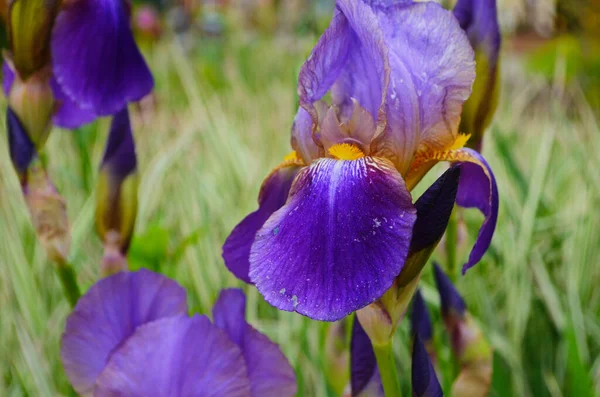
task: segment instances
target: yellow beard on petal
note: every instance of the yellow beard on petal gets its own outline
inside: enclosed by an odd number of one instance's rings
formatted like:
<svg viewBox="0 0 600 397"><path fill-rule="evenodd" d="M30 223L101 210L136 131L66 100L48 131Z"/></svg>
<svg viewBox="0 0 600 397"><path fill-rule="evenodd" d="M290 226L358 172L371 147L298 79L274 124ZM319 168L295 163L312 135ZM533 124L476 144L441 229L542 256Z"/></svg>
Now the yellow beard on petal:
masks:
<svg viewBox="0 0 600 397"><path fill-rule="evenodd" d="M471 137L471 134L462 134L460 132L457 136L455 141L450 148L446 149L449 150L454 150L463 148Z"/></svg>
<svg viewBox="0 0 600 397"><path fill-rule="evenodd" d="M342 160L356 160L364 157L365 156L361 149L354 145L347 143L343 143L341 144L337 144L330 147L328 151L330 155L332 155L335 159Z"/></svg>

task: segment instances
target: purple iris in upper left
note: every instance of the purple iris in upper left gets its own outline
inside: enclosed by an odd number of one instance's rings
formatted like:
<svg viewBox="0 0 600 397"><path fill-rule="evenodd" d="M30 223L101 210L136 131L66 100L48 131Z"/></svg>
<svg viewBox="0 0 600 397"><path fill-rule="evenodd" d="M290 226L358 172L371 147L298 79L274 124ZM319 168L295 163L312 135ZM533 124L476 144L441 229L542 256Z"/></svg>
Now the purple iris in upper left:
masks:
<svg viewBox="0 0 600 397"><path fill-rule="evenodd" d="M65 128L74 128L91 121L96 117L111 115L123 109L130 102L140 100L152 90L154 82L151 73L135 42L130 25L130 7L125 0L72 0L62 2L50 32L51 71L52 75L50 83L57 105L53 120L56 125ZM21 79L17 65L9 58L5 62L3 88L8 97L16 79ZM21 35L22 31L14 31L13 35Z"/></svg>

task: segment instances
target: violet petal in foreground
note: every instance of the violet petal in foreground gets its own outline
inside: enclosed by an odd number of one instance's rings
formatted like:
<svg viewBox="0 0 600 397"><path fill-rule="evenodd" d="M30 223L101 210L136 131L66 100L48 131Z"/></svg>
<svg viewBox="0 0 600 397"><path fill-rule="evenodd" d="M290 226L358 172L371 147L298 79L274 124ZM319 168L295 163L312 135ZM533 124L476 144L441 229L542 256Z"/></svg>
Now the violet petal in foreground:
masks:
<svg viewBox="0 0 600 397"><path fill-rule="evenodd" d="M284 205L287 199L291 185L300 167L292 165L279 168L272 172L264 181L260 191L258 200L259 204L259 208L254 212L250 214L235 227L225 242L223 248L223 255L224 261L228 269L238 278L247 283L251 283L248 273L250 266L249 259L251 246L254 242L256 234L270 216Z"/></svg>
<svg viewBox="0 0 600 397"><path fill-rule="evenodd" d="M418 335L416 335L414 341L412 360L412 382L413 396L418 397L443 397L443 392L428 354L423 343Z"/></svg>
<svg viewBox="0 0 600 397"><path fill-rule="evenodd" d="M356 316L353 322L351 345L351 396L356 397L365 395L372 396L379 396L384 397L383 385L382 385L372 344L367 334L362 327Z"/></svg>
<svg viewBox="0 0 600 397"><path fill-rule="evenodd" d="M245 321L245 309L246 301L243 292L238 289L227 289L222 291L213 308L213 316L215 325L227 333L229 337L242 351L248 370L248 375L251 385L251 396L256 397L290 397L295 395L297 391L296 381L294 372L286 358L277 345L255 329Z"/></svg>
<svg viewBox="0 0 600 397"><path fill-rule="evenodd" d="M94 393L94 397L133 396L162 397L183 396L220 397L224 396L245 397L249 395L249 384L245 364L240 349L204 316L197 315L193 317L179 316L161 319L142 326L111 356L107 366L98 378L98 384Z"/></svg>
<svg viewBox="0 0 600 397"><path fill-rule="evenodd" d="M110 115L124 108L128 102L140 100L152 90L153 78L134 40L129 21L126 2L119 0L87 0L68 3L63 9L56 20L52 38L53 70L58 82L68 96L76 101L82 108L91 110L101 116Z"/></svg>
<svg viewBox="0 0 600 397"><path fill-rule="evenodd" d="M461 173L456 201L459 206L466 208L476 208L483 213L485 219L480 229L474 246L471 252L467 263L462 268L463 275L470 268L479 262L489 247L496 227L498 217L499 201L498 190L495 178L490 167L486 161L480 154L473 150L469 149L462 149L462 151L467 153L478 162L465 162L461 163Z"/></svg>
<svg viewBox="0 0 600 397"><path fill-rule="evenodd" d="M401 271L406 259L416 212L403 180L387 160L366 157L351 161L321 159L301 171L296 178L286 205L273 214L258 233L250 255L250 277L267 301L281 310L294 311L318 320L335 321L375 301L391 286L394 279Z"/></svg>
<svg viewBox="0 0 600 397"><path fill-rule="evenodd" d="M138 326L161 318L186 314L186 292L175 282L161 275L145 270L132 273L120 273L99 281L81 298L67 320L65 331L61 340L61 358L68 378L75 389L80 395L92 392L97 378L103 370L114 350L133 334Z"/></svg>

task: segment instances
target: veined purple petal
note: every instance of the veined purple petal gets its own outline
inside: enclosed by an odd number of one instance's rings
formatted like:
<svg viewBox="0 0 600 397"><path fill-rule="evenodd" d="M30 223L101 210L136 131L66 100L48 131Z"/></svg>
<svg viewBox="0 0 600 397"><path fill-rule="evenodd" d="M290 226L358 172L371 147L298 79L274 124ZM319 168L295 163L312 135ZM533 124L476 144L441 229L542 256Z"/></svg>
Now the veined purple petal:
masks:
<svg viewBox="0 0 600 397"><path fill-rule="evenodd" d="M186 292L175 282L161 275L145 270L132 273L120 273L99 281L79 300L73 312L69 315L61 342L61 357L68 378L77 392L83 394L92 392L97 378L104 369L112 353L134 333L137 327L160 318L186 314Z"/></svg>
<svg viewBox="0 0 600 397"><path fill-rule="evenodd" d="M383 386L380 379L375 355L372 344L367 334L362 327L357 317L353 321L352 335L350 351L351 355L351 395L355 397L367 395L371 397L376 396L384 397Z"/></svg>
<svg viewBox="0 0 600 397"><path fill-rule="evenodd" d="M197 315L191 318L180 316L165 318L143 325L121 346L115 351L106 367L98 379L98 384L94 393L94 397L133 396L164 397L183 396L222 397L222 396L245 397L249 396L250 386L244 361L240 349L228 339L226 335L211 323L207 317Z"/></svg>
<svg viewBox="0 0 600 397"><path fill-rule="evenodd" d="M70 3L64 7L56 20L52 38L53 70L58 82L69 97L85 109L89 109L101 116L114 114L124 108L128 102L140 100L152 90L153 84L152 76L134 40L130 25L125 0L84 0Z"/></svg>
<svg viewBox="0 0 600 397"><path fill-rule="evenodd" d="M395 6L377 9L377 16L389 50L390 67L392 71L386 106L387 120L387 128L377 143L378 151L395 162L398 169L404 174L408 169L418 146L423 145L434 150L444 149L453 143L457 134L463 102L469 97L475 76L474 54L466 35L450 12L432 2L407 5L401 4Z"/></svg>
<svg viewBox="0 0 600 397"><path fill-rule="evenodd" d="M468 262L463 267L463 274L470 268L479 262L489 247L496 227L498 215L499 205L498 189L495 178L490 167L487 162L480 154L473 150L469 149L462 149L463 153L469 155L473 160L460 163L461 173L456 201L459 206L466 208L476 208L483 213L485 219L480 229L474 246L470 254Z"/></svg>
<svg viewBox="0 0 600 397"><path fill-rule="evenodd" d="M443 392L428 354L423 343L418 335L416 335L414 341L412 360L412 382L413 396L418 397L443 397Z"/></svg>
<svg viewBox="0 0 600 397"><path fill-rule="evenodd" d="M462 316L466 310L466 304L446 274L437 263L434 263L434 274L436 283L440 297L442 309L442 314L445 318L449 313L454 312Z"/></svg>
<svg viewBox="0 0 600 397"><path fill-rule="evenodd" d="M388 160L366 157L352 161L321 159L301 171L296 178L286 205L273 214L257 234L250 256L250 277L267 301L281 310L294 311L318 320L335 321L375 301L391 286L394 279L401 271L407 255L416 212L403 180Z"/></svg>
<svg viewBox="0 0 600 397"><path fill-rule="evenodd" d="M57 83L56 78L53 78L50 83L51 84L54 96L59 105L58 109L53 118L54 124L62 128L69 129L76 129L95 120L96 114L89 108L85 109L81 107L67 95L66 95L61 86Z"/></svg>
<svg viewBox="0 0 600 397"><path fill-rule="evenodd" d="M102 167L109 167L111 175L121 179L134 172L137 166L137 160L135 150L135 145L130 123L129 114L126 107L113 116L109 134L102 162Z"/></svg>
<svg viewBox="0 0 600 397"><path fill-rule="evenodd" d="M15 113L9 106L7 106L6 127L8 133L9 151L13 165L19 174L25 174L31 162L37 154L34 144L29 137L17 115Z"/></svg>
<svg viewBox="0 0 600 397"><path fill-rule="evenodd" d="M231 340L241 349L248 369L248 375L251 385L251 396L256 397L290 397L296 395L297 389L294 371L278 346L248 324L245 320L245 297L242 291L238 289L228 289L222 291L213 308L213 316L215 325L225 331Z"/></svg>
<svg viewBox="0 0 600 397"><path fill-rule="evenodd" d="M418 335L422 340L429 341L432 339L433 335L431 319L427 307L420 290L417 290L413 302L411 318L411 326L413 335Z"/></svg>
<svg viewBox="0 0 600 397"><path fill-rule="evenodd" d="M382 33L372 10L363 1L338 0L332 22L320 39L300 71L298 90L301 106L311 112L312 104L323 97L335 82L337 84L332 93L336 104L349 104L351 97L357 99L360 104L370 112L374 120L380 119L380 109L383 104L389 78L387 51L384 45ZM312 114L314 123L316 123L315 114Z"/></svg>
<svg viewBox="0 0 600 397"><path fill-rule="evenodd" d="M259 204L259 208L254 212L250 214L235 227L225 242L223 248L223 258L228 269L238 278L248 283L252 283L248 275L250 266L249 259L251 247L258 231L272 214L284 205L287 199L291 185L300 168L297 164L278 168L269 175L264 181L260 191L258 200Z"/></svg>

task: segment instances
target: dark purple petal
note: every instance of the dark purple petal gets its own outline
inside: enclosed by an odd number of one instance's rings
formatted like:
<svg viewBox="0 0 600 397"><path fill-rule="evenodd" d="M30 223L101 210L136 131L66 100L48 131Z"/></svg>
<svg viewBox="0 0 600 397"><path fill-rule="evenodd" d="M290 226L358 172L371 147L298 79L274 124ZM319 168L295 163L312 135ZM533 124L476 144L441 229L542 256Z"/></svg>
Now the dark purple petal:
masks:
<svg viewBox="0 0 600 397"><path fill-rule="evenodd" d="M446 274L437 263L434 263L434 274L436 283L440 296L442 315L445 317L451 313L456 313L462 316L466 310L466 304Z"/></svg>
<svg viewBox="0 0 600 397"><path fill-rule="evenodd" d="M120 273L99 281L79 300L73 312L69 315L61 342L61 357L68 378L77 392L83 394L91 392L99 375L105 367L113 351L130 337L139 326L158 319L186 313L186 295L184 290L175 282L161 275L145 270L141 270L135 273Z"/></svg>
<svg viewBox="0 0 600 397"><path fill-rule="evenodd" d="M366 157L352 161L321 159L301 171L296 178L286 205L273 214L258 233L250 254L250 277L267 301L281 310L294 311L318 320L335 321L375 301L391 286L394 279L402 270L407 254L416 212L403 180L387 160Z"/></svg>
<svg viewBox="0 0 600 397"><path fill-rule="evenodd" d="M458 0L453 12L463 30L465 30L472 45L475 50L483 50L488 60L495 65L498 58L501 42L501 34L497 16L497 11L496 0Z"/></svg>
<svg viewBox="0 0 600 397"><path fill-rule="evenodd" d="M6 97L8 97L9 96L12 85L15 79L15 73L6 60L3 64L3 90Z"/></svg>
<svg viewBox="0 0 600 397"><path fill-rule="evenodd" d="M174 396L231 397L249 397L250 387L246 369L240 349L228 339L226 335L211 323L207 317L197 315L191 318L180 316L161 319L141 326L112 356L108 364L98 379L98 384L94 393L94 397L133 396L168 397Z"/></svg>
<svg viewBox="0 0 600 397"><path fill-rule="evenodd" d="M101 116L114 114L124 108L128 102L140 100L152 90L153 84L152 76L134 40L130 25L125 0L86 0L73 2L65 6L56 20L52 38L53 70L58 82L69 97L75 100L82 108L89 109Z"/></svg>
<svg viewBox="0 0 600 397"><path fill-rule="evenodd" d="M413 335L418 335L422 340L429 341L431 340L433 336L432 325L430 315L427 307L420 290L417 290L414 298L411 317L411 326Z"/></svg>
<svg viewBox="0 0 600 397"><path fill-rule="evenodd" d="M474 246L470 254L468 262L462 267L463 274L470 268L479 262L489 247L496 227L498 215L499 203L498 190L495 178L490 167L486 161L480 154L473 150L469 149L463 149L462 151L470 155L477 162L464 162L460 164L461 173L456 202L459 206L466 208L477 208L483 213L485 219L480 229Z"/></svg>
<svg viewBox="0 0 600 397"><path fill-rule="evenodd" d="M418 397L443 397L443 392L428 354L423 343L418 335L416 335L414 341L412 360L412 382L413 396Z"/></svg>
<svg viewBox="0 0 600 397"><path fill-rule="evenodd" d="M372 344L367 334L362 327L357 317L353 321L351 344L350 352L351 356L351 396L359 396L366 391L372 391L384 397L383 388L380 378L375 355Z"/></svg>
<svg viewBox="0 0 600 397"><path fill-rule="evenodd" d="M24 128L18 117L8 105L7 109L6 122L6 128L8 133L9 151L13 165L19 174L25 174L31 162L37 154L35 147Z"/></svg>
<svg viewBox="0 0 600 397"><path fill-rule="evenodd" d="M129 115L127 107L118 112L113 117L102 163L102 167L108 167L112 175L119 179L122 179L136 170L137 164L137 160L135 152L135 145L130 123Z"/></svg>
<svg viewBox="0 0 600 397"><path fill-rule="evenodd" d="M52 78L51 83L54 96L59 106L57 111L54 116L53 120L54 124L62 128L69 129L76 129L95 120L96 114L90 109L83 109L66 94L57 82L55 78Z"/></svg>
<svg viewBox="0 0 600 397"><path fill-rule="evenodd" d="M258 200L259 208L254 212L250 214L236 226L227 239L224 244L222 254L227 268L238 278L248 283L252 283L248 275L250 266L249 259L251 247L258 231L272 214L283 206L287 199L291 185L300 167L295 165L291 165L278 168L269 175L264 181L260 191Z"/></svg>
<svg viewBox="0 0 600 397"><path fill-rule="evenodd" d="M459 184L460 171L460 167L452 167L439 177L417 201L415 204L417 211L417 220L413 229L413 234L410 249L414 252L434 246L439 242L445 231L454 206Z"/></svg>
<svg viewBox="0 0 600 397"><path fill-rule="evenodd" d="M434 150L440 150L451 146L456 137L463 103L469 97L475 76L474 54L465 33L450 12L433 2L398 5L376 10L389 50L390 67L392 71L387 99L387 129L377 142L377 149L387 157L393 159L402 174L407 171L417 147L423 145Z"/></svg>
<svg viewBox="0 0 600 397"><path fill-rule="evenodd" d="M251 385L251 396L256 397L279 397L294 396L297 390L294 372L286 358L276 344L271 341L265 336L245 322L245 297L242 291L238 289L228 289L222 291L213 308L213 316L215 325L225 331L229 337L242 351L248 370L248 374Z"/></svg>

